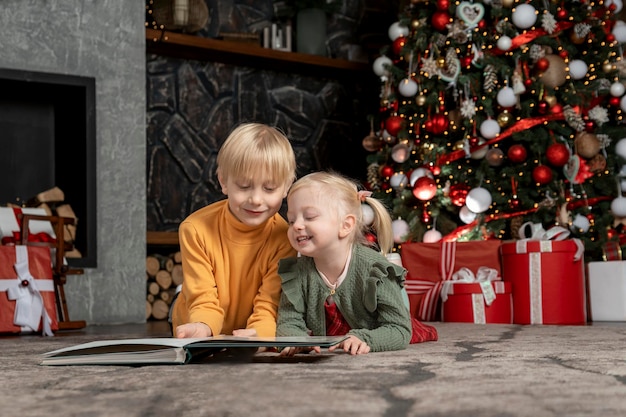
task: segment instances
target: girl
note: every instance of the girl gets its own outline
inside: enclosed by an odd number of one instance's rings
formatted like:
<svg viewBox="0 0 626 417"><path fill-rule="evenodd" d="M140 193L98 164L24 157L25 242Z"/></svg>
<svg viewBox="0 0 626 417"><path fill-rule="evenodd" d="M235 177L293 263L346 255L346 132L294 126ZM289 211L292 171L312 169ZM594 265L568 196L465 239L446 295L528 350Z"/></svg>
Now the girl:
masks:
<svg viewBox="0 0 626 417"><path fill-rule="evenodd" d="M302 256L280 260L279 271L282 281L282 293L278 311L277 336L328 335L349 335L348 339L328 350L342 349L354 355L380 351L405 349L409 343L437 340L437 332L434 327L425 325L412 318L403 300L402 290L406 273L405 269L387 260L385 256L393 248L393 235L390 215L382 203L371 197L369 192L359 190L354 182L338 174L319 172L304 176L292 186L287 197L288 209L287 213L289 242ZM373 225L381 252L374 250L366 238L367 225L363 221L361 203L369 204L374 213ZM287 348L280 353L284 356L290 356L303 350L296 348ZM312 347L313 351L320 352L320 347Z"/></svg>

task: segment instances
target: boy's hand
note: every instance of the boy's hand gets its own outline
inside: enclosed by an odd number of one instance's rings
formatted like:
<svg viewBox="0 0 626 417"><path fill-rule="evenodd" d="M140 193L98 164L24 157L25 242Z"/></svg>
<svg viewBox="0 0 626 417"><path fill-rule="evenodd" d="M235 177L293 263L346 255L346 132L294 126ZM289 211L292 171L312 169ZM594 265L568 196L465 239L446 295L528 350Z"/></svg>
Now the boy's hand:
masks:
<svg viewBox="0 0 626 417"><path fill-rule="evenodd" d="M281 350L279 355L283 357L289 357L293 356L298 353L308 353L311 351L313 351L317 353L321 353L321 349L318 345L313 347L286 347Z"/></svg>
<svg viewBox="0 0 626 417"><path fill-rule="evenodd" d="M176 328L175 334L176 338L189 338L204 337L208 337L212 336L212 331L210 327L204 323L195 322L197 323L189 323L181 325Z"/></svg>
<svg viewBox="0 0 626 417"><path fill-rule="evenodd" d="M363 341L353 335L349 335L349 338L345 340L339 344L332 346L327 350L331 351L331 352L337 349L342 349L346 352L352 354L350 355L366 354L370 352L370 347Z"/></svg>
<svg viewBox="0 0 626 417"><path fill-rule="evenodd" d="M246 337L256 337L257 333L255 329L237 329L232 331L233 336Z"/></svg>

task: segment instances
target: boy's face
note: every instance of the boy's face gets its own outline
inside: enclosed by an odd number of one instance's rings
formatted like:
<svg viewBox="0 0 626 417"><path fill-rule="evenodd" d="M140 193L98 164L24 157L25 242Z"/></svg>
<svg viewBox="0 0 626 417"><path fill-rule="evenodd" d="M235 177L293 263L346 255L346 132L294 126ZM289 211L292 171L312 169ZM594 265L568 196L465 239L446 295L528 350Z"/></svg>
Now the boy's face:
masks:
<svg viewBox="0 0 626 417"><path fill-rule="evenodd" d="M262 176L255 177L251 179L237 178L231 176L225 179L218 175L222 191L228 198L229 209L239 221L249 226L257 226L262 224L278 212L286 195L287 190L284 184L280 184L272 183Z"/></svg>

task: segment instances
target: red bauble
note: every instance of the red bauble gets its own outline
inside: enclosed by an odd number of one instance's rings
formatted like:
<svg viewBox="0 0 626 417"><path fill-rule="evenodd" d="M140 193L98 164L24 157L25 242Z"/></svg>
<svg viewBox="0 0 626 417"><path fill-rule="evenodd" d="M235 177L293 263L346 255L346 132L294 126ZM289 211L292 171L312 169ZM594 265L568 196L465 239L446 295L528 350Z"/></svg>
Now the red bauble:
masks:
<svg viewBox="0 0 626 417"><path fill-rule="evenodd" d="M461 59L461 65L465 68L469 68L471 65L473 59L474 58L470 56L466 56L462 58Z"/></svg>
<svg viewBox="0 0 626 417"><path fill-rule="evenodd" d="M548 103L544 101L542 101L538 103L537 108L539 113L541 114L545 114L547 111L549 107Z"/></svg>
<svg viewBox="0 0 626 417"><path fill-rule="evenodd" d="M381 172L382 177L383 177L387 178L392 176L395 172L395 170L390 166L387 165L382 167L380 172Z"/></svg>
<svg viewBox="0 0 626 417"><path fill-rule="evenodd" d="M609 99L609 103L612 107L616 107L620 106L620 104L621 98L619 97L612 97Z"/></svg>
<svg viewBox="0 0 626 417"><path fill-rule="evenodd" d="M616 236L617 235L617 231L614 229L608 229L607 232L607 238L610 240Z"/></svg>
<svg viewBox="0 0 626 417"><path fill-rule="evenodd" d="M557 103L558 104L554 104L551 108L550 106L550 113L555 114L559 114L563 112L563 107L561 104Z"/></svg>
<svg viewBox="0 0 626 417"><path fill-rule="evenodd" d="M403 36L400 36L394 40L392 45L392 49L393 51L396 55L400 55L402 51L402 50L405 45L407 41L407 38Z"/></svg>
<svg viewBox="0 0 626 417"><path fill-rule="evenodd" d="M454 205L462 208L465 204L466 198L470 188L467 184L456 184L450 186L449 197Z"/></svg>
<svg viewBox="0 0 626 417"><path fill-rule="evenodd" d="M513 209L518 209L520 204L519 198L515 197L509 200L509 206Z"/></svg>
<svg viewBox="0 0 626 417"><path fill-rule="evenodd" d="M616 40L615 36L611 33L610 33L606 35L606 41L610 43L614 42Z"/></svg>
<svg viewBox="0 0 626 417"><path fill-rule="evenodd" d="M546 151L546 157L548 161L552 166L557 167L563 167L569 160L570 156L570 152L566 145L562 143L554 143L549 146Z"/></svg>
<svg viewBox="0 0 626 417"><path fill-rule="evenodd" d="M550 62L547 58L543 57L538 59L535 65L535 68L541 72L545 72L549 67L550 66Z"/></svg>
<svg viewBox="0 0 626 417"><path fill-rule="evenodd" d="M398 132L399 132L403 125L403 118L400 116L395 115L387 118L385 122L385 130L392 136L397 136Z"/></svg>
<svg viewBox="0 0 626 417"><path fill-rule="evenodd" d="M527 152L524 146L520 144L514 144L508 149L507 156L511 162L516 163L521 163L525 161L527 157Z"/></svg>
<svg viewBox="0 0 626 417"><path fill-rule="evenodd" d="M560 57L565 60L565 59L569 57L569 54L567 50L563 49L558 53L559 57Z"/></svg>
<svg viewBox="0 0 626 417"><path fill-rule="evenodd" d="M486 27L486 23L484 19L482 19L478 22L477 26L479 29L484 30Z"/></svg>
<svg viewBox="0 0 626 417"><path fill-rule="evenodd" d="M559 9L556 14L556 18L560 20L563 20L567 18L568 16L567 11L563 9Z"/></svg>
<svg viewBox="0 0 626 417"><path fill-rule="evenodd" d="M439 11L434 12L431 18L431 22L434 29L438 31L442 31L446 30L446 26L450 23L451 18L447 11L437 10Z"/></svg>
<svg viewBox="0 0 626 417"><path fill-rule="evenodd" d="M586 122L585 120L585 131L589 133L590 133L594 132L595 128L595 122L591 120L587 120Z"/></svg>
<svg viewBox="0 0 626 417"><path fill-rule="evenodd" d="M449 125L449 118L442 113L438 113L434 115L429 119L425 123L425 129L430 132L436 134L440 134L444 133L447 129Z"/></svg>
<svg viewBox="0 0 626 417"><path fill-rule="evenodd" d="M433 175L438 176L441 172L441 167L436 165L434 165L430 167L430 169L433 174Z"/></svg>
<svg viewBox="0 0 626 417"><path fill-rule="evenodd" d="M437 2L436 6L438 10L445 11L449 8L449 0L437 0Z"/></svg>
<svg viewBox="0 0 626 417"><path fill-rule="evenodd" d="M368 242L373 243L377 243L377 237L372 233L366 233L365 237Z"/></svg>
<svg viewBox="0 0 626 417"><path fill-rule="evenodd" d="M425 209L422 213L422 223L427 224L428 224L431 222L432 218L431 214L427 211Z"/></svg>
<svg viewBox="0 0 626 417"><path fill-rule="evenodd" d="M434 179L427 176L423 176L418 178L416 182L412 191L414 196L418 199L423 201L427 201L431 199L435 196L437 189L436 183Z"/></svg>
<svg viewBox="0 0 626 417"><path fill-rule="evenodd" d="M540 184L545 185L551 182L553 177L552 169L544 165L539 165L533 169L532 176L535 182Z"/></svg>

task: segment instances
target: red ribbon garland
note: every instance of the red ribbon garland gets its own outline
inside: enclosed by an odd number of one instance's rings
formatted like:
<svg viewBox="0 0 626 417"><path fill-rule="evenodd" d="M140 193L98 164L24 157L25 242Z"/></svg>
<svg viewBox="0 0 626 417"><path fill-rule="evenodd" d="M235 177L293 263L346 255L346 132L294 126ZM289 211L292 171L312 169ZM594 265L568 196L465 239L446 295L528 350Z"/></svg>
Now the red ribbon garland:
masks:
<svg viewBox="0 0 626 417"><path fill-rule="evenodd" d="M554 36L558 32L568 29L574 25L570 22L557 22L555 30L551 35L543 29L538 29L530 31L527 31L519 35L512 39L512 44L508 51L519 48L520 46L528 43L534 40L539 37L549 35ZM491 54L496 55L500 55L506 52L499 49L495 49L490 51Z"/></svg>

